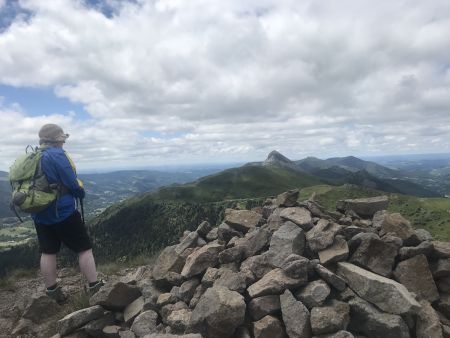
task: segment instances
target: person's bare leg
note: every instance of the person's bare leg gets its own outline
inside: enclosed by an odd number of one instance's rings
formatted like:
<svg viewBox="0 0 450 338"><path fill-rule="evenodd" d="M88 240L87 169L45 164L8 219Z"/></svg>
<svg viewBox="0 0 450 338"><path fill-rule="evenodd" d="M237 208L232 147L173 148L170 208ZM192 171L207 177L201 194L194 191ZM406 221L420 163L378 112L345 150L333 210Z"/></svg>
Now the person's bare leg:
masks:
<svg viewBox="0 0 450 338"><path fill-rule="evenodd" d="M57 271L56 254L48 254L42 253L40 262L41 272L44 278L44 281L46 288L56 285Z"/></svg>
<svg viewBox="0 0 450 338"><path fill-rule="evenodd" d="M92 249L90 249L79 253L79 262L80 270L84 276L85 276L89 283L92 283L97 281L97 274L95 262L92 251Z"/></svg>

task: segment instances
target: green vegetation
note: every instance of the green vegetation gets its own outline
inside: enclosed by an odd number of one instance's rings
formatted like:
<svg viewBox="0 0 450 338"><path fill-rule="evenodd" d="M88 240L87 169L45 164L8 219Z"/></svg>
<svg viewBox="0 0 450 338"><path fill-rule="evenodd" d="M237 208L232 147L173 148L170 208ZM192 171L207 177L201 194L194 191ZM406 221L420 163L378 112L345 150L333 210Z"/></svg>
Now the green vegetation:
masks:
<svg viewBox="0 0 450 338"><path fill-rule="evenodd" d="M190 184L162 188L156 193L151 195L154 200L195 202L217 202L217 201L264 197L275 195L287 190L297 187L301 188L325 183L322 180L309 174L284 167L274 165L266 166L247 165L247 166L229 169L214 175L208 176Z"/></svg>
<svg viewBox="0 0 450 338"><path fill-rule="evenodd" d="M0 289L5 289L14 290L15 286L15 282L16 282L21 279L25 279L36 278L37 276L37 271L38 270L29 268L27 269L22 268L18 268L9 272L8 275L0 278Z"/></svg>

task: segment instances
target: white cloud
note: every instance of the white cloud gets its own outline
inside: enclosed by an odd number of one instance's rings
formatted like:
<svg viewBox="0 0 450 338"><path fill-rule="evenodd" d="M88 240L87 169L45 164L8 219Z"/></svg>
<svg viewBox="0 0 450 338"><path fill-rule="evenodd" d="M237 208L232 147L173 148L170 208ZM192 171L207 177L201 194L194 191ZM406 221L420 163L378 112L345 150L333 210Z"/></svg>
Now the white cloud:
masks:
<svg viewBox="0 0 450 338"><path fill-rule="evenodd" d="M20 5L34 13L28 21L19 18L0 35L0 83L19 87L40 86L53 88L57 95L83 105L92 119L79 121L76 115L62 112L66 116L27 117L27 112L1 107L1 118L31 121L32 127L24 129L22 123L13 129L20 137L8 138L0 126L0 141L9 146L0 155L0 166L4 166L25 140L35 134L41 121L59 120L73 130L70 144L80 162L87 166L156 163L168 161L252 160L264 157L269 150L277 149L295 158L307 155L330 155L443 151L450 151L449 73L448 52L450 40L450 2L443 0L428 2L413 0L402 2L340 1L304 1L284 0L245 1L169 0L128 2L108 1L107 5L115 11L110 19L94 8L85 7L82 1L60 0L51 1L21 0Z"/></svg>

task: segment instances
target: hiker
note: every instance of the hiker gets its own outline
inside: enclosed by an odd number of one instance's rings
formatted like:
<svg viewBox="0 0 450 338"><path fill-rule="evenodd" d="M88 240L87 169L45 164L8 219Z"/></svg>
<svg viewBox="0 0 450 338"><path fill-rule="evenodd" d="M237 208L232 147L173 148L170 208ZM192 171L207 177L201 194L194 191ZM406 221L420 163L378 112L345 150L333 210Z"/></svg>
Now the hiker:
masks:
<svg viewBox="0 0 450 338"><path fill-rule="evenodd" d="M63 148L65 142L69 135L64 133L61 127L55 124L46 124L39 131L39 142L42 153L41 162L41 167L49 184L59 186L58 198L48 207L42 211L32 214L35 225L41 253L40 266L46 288L46 294L60 303L65 301L66 297L56 282L57 274L57 265L56 258L62 243L78 254L80 270L89 282L88 290L91 295L103 286L103 281L97 279L97 272L91 244L83 219L77 209L76 199L83 200L85 193L82 182L77 179L75 165Z"/></svg>

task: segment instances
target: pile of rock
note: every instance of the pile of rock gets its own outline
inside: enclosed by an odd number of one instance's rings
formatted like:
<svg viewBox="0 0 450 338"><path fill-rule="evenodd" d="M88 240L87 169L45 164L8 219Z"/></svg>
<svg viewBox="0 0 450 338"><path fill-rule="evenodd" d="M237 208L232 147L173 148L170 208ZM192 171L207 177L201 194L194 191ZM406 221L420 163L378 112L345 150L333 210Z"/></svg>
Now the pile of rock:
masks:
<svg viewBox="0 0 450 338"><path fill-rule="evenodd" d="M160 255L153 269L152 276L139 277L139 273L131 278L107 285L90 299L91 307L71 314L59 321L60 335L64 337L132 337L161 338L177 337L194 338L247 338L315 337L340 338L356 337L379 338L431 338L450 337L450 243L434 241L427 231L413 229L408 221L399 214L386 212L388 201L386 196L370 199L350 200L338 202L338 212L329 212L312 200L298 204L298 191L289 191L267 201L262 208L251 210L227 210L223 223L213 229L207 222L201 223L195 232L186 232L179 244L165 248Z"/></svg>

